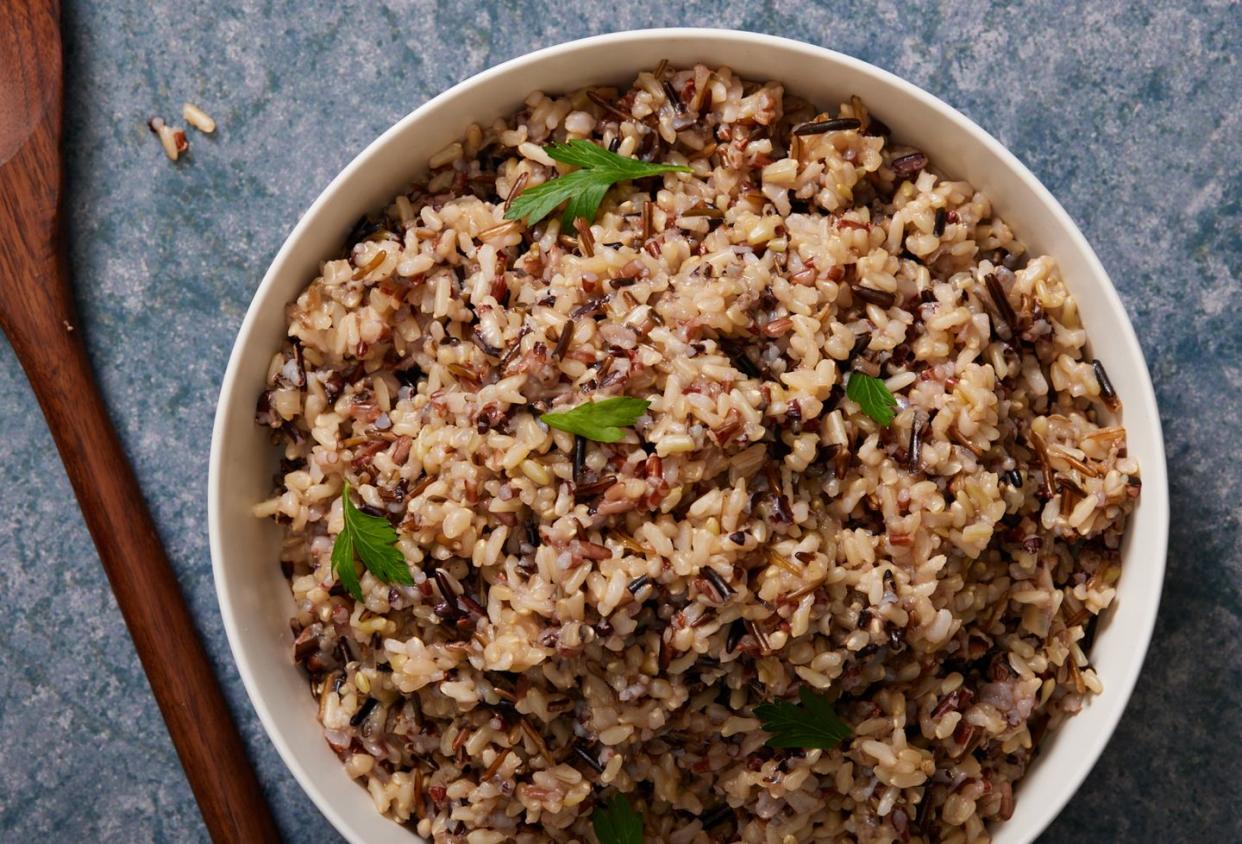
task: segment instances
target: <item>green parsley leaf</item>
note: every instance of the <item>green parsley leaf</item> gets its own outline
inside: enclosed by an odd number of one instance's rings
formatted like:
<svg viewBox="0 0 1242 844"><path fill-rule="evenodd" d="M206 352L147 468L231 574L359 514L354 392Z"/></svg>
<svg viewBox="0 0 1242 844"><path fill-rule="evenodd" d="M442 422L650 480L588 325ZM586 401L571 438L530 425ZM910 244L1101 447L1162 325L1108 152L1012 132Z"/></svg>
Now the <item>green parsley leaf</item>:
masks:
<svg viewBox="0 0 1242 844"><path fill-rule="evenodd" d="M335 539L331 555L332 567L339 581L356 600L363 602L364 598L361 589L360 579L354 561L354 551L351 531L343 530Z"/></svg>
<svg viewBox="0 0 1242 844"><path fill-rule="evenodd" d="M615 793L604 803L597 805L592 817L592 825L599 844L643 844L643 823L641 818L632 808L627 798L623 794Z"/></svg>
<svg viewBox="0 0 1242 844"><path fill-rule="evenodd" d="M563 176L553 178L521 192L505 213L505 219L525 221L527 225L533 225L552 213L560 204L568 202L562 219L567 225L580 216L592 222L610 186L619 182L678 172L692 172L688 166L641 162L609 151L586 140L578 139L563 143L553 143L543 149L554 160L581 168Z"/></svg>
<svg viewBox="0 0 1242 844"><path fill-rule="evenodd" d="M859 404L864 413L883 426L891 425L894 417L894 408L897 403L896 399L886 386L883 380L857 371L850 371L846 387L846 397Z"/></svg>
<svg viewBox="0 0 1242 844"><path fill-rule="evenodd" d="M386 518L367 514L355 507L351 500L349 483L345 482L341 493L344 521L344 526L334 542L331 558L333 569L340 583L359 601L364 599L358 573L355 567L355 555L374 576L385 583L414 584L404 557L396 545L398 538L397 532Z"/></svg>
<svg viewBox="0 0 1242 844"><path fill-rule="evenodd" d="M651 402L631 397L616 397L597 401L592 401L576 406L570 410L549 412L541 415L540 420L551 427L579 435L594 441L612 443L619 441L624 436L622 428L631 426L645 413Z"/></svg>
<svg viewBox="0 0 1242 844"><path fill-rule="evenodd" d="M767 746L775 748L826 749L833 748L852 735L850 727L841 720L828 700L804 686L799 689L800 705L787 701L778 701L755 706L754 713L763 723L763 729L773 735L766 741Z"/></svg>

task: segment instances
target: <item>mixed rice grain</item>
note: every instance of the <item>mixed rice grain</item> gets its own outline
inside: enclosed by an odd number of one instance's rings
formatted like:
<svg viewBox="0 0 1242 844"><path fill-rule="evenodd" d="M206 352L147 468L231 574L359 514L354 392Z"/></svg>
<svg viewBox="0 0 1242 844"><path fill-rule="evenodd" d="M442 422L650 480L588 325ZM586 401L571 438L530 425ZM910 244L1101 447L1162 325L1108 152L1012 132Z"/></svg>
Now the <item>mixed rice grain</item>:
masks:
<svg viewBox="0 0 1242 844"><path fill-rule="evenodd" d="M191 125L200 131L206 134L211 134L215 132L216 126L215 120L198 106L188 102L183 104L182 111L183 118Z"/></svg>
<svg viewBox="0 0 1242 844"><path fill-rule="evenodd" d="M558 97L535 92L511 118L473 127L434 158L429 174L376 218L359 221L345 257L329 261L289 309L288 342L273 356L258 415L284 447L276 494L255 511L286 526L282 558L296 603L294 657L307 672L327 740L383 813L436 842L589 841L595 804L620 791L643 817L648 842L980 842L1013 811L1016 788L1043 736L1102 689L1085 650L1094 620L1114 599L1121 537L1140 484L1106 373L1089 355L1076 306L1052 257L1030 255L980 192L938 171L920 150L896 142L855 97L832 116L784 92L781 84L743 81L726 68L661 66L624 89L597 87ZM503 217L515 195L559 174L542 146L579 137L631 157L690 166L693 171L616 185L590 225L564 226L555 216L531 228ZM391 586L363 571L361 603L337 582L330 559L347 479L361 508L394 524L415 585ZM835 749L770 749L753 707L796 696L803 685L827 695L854 735ZM539 414L621 394L652 401L620 443L589 442L540 423ZM878 426L843 391L850 370L881 378L898 400L892 425Z"/></svg>

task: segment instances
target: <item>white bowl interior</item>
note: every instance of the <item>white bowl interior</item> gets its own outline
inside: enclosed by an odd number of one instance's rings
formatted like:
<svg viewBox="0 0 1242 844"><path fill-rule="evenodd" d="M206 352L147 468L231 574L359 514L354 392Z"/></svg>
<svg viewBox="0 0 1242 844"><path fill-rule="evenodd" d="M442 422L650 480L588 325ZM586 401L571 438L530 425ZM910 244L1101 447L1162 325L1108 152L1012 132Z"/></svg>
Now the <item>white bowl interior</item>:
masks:
<svg viewBox="0 0 1242 844"><path fill-rule="evenodd" d="M254 424L254 410L269 361L284 334L284 308L317 273L319 263L334 252L358 215L383 206L423 168L428 156L459 137L469 123L488 121L514 110L532 90L561 92L589 84L623 81L666 58L678 65L697 61L729 66L748 78L783 80L789 90L827 109L859 94L900 138L916 142L944 172L967 179L990 196L1006 220L1033 251L1055 255L1079 304L1096 353L1105 363L1124 404L1130 451L1140 460L1145 485L1127 540L1118 600L1096 638L1092 656L1106 691L1046 742L1040 757L1019 788L1015 814L996 834L996 844L1030 843L1068 800L1100 754L1122 712L1138 674L1155 619L1163 576L1169 514L1163 445L1154 396L1142 354L1121 303L1098 260L1063 209L1023 166L981 129L935 98L874 66L816 47L775 37L728 31L683 29L619 33L553 47L492 68L426 103L375 141L334 180L300 220L269 269L250 306L234 348L222 388L213 435L209 496L211 549L221 611L238 667L256 710L283 759L325 816L352 842L409 844L413 834L376 814L367 793L350 779L323 739L305 679L292 663L288 623L293 604L277 563L280 531L269 522L251 517L250 506L268 496L277 457L266 432Z"/></svg>

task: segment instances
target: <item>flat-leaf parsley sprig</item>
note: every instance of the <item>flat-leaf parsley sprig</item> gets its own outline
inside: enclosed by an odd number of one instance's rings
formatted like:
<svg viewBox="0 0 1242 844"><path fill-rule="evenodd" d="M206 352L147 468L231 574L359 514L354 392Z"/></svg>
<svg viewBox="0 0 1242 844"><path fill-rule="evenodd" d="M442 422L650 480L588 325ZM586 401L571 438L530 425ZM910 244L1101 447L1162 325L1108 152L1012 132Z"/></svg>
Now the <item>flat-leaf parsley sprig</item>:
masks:
<svg viewBox="0 0 1242 844"><path fill-rule="evenodd" d="M614 793L607 801L597 805L592 817L592 824L596 837L601 844L643 844L643 823L641 817L634 811L625 795Z"/></svg>
<svg viewBox="0 0 1242 844"><path fill-rule="evenodd" d="M852 730L837 714L828 700L804 686L799 689L799 704L782 700L759 705L754 708L754 714L761 720L763 729L771 734L765 743L772 748L826 749L833 748L852 735Z"/></svg>
<svg viewBox="0 0 1242 844"><path fill-rule="evenodd" d="M569 410L543 413L540 418L546 425L598 442L615 443L625 435L621 428L632 426L645 412L652 402L632 397L616 397L584 403Z"/></svg>
<svg viewBox="0 0 1242 844"><path fill-rule="evenodd" d="M533 225L552 213L561 203L567 203L562 220L567 224L580 217L594 221L598 208L610 187L616 183L669 173L691 172L691 168L681 165L647 163L616 154L586 140L577 139L562 143L554 143L544 147L545 152L556 161L580 168L522 191L510 205L504 216L510 220L524 220L527 225Z"/></svg>
<svg viewBox="0 0 1242 844"><path fill-rule="evenodd" d="M346 481L341 492L344 526L334 542L331 558L333 570L338 580L356 600L364 600L359 575L355 566L355 556L378 579L386 583L414 584L402 551L395 546L398 540L397 532L386 518L367 514L355 507L350 499L350 484Z"/></svg>
<svg viewBox="0 0 1242 844"><path fill-rule="evenodd" d="M846 387L846 397L859 404L864 413L882 426L889 426L892 422L897 401L882 379L870 376L858 371L850 371Z"/></svg>

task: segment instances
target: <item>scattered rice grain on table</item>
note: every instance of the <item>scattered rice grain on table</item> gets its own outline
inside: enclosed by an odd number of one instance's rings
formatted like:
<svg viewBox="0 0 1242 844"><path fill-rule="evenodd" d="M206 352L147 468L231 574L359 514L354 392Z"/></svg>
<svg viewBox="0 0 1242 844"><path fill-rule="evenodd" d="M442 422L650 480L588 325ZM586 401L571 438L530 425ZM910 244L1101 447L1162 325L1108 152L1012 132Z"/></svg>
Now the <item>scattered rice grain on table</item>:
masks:
<svg viewBox="0 0 1242 844"><path fill-rule="evenodd" d="M216 121L202 109L194 104L188 102L183 104L182 111L183 118L191 125L200 131L206 134L213 134L216 128Z"/></svg>
<svg viewBox="0 0 1242 844"><path fill-rule="evenodd" d="M288 342L273 356L258 415L284 447L276 494L255 510L285 525L283 560L296 604L294 657L306 670L327 740L382 813L437 842L591 841L595 805L621 792L643 819L648 842L980 842L1013 811L1017 785L1043 736L1103 689L1087 658L1093 620L1113 601L1123 529L1141 484L1104 368L1091 360L1075 303L1052 257L1030 255L984 196L887 132L856 98L825 114L772 83L746 82L725 68L663 66L626 87L531 95L511 118L476 127L431 159L428 175L374 219L359 221L343 257L329 261L289 309ZM578 137L643 160L689 165L694 171L618 184L584 232L551 217L532 228L503 216L514 195L559 174L543 145ZM330 559L346 479L359 507L392 520L415 585L394 587L362 572L363 603L337 583ZM754 706L797 697L802 686L826 695L853 734L837 748L769 749ZM539 413L624 394L653 402L619 443L585 443L539 422ZM843 394L850 370L882 378L897 399L894 422L882 428Z"/></svg>
<svg viewBox="0 0 1242 844"><path fill-rule="evenodd" d="M151 117L147 125L151 132L157 136L168 159L175 162L189 149L188 139L182 128L169 126L161 117Z"/></svg>

